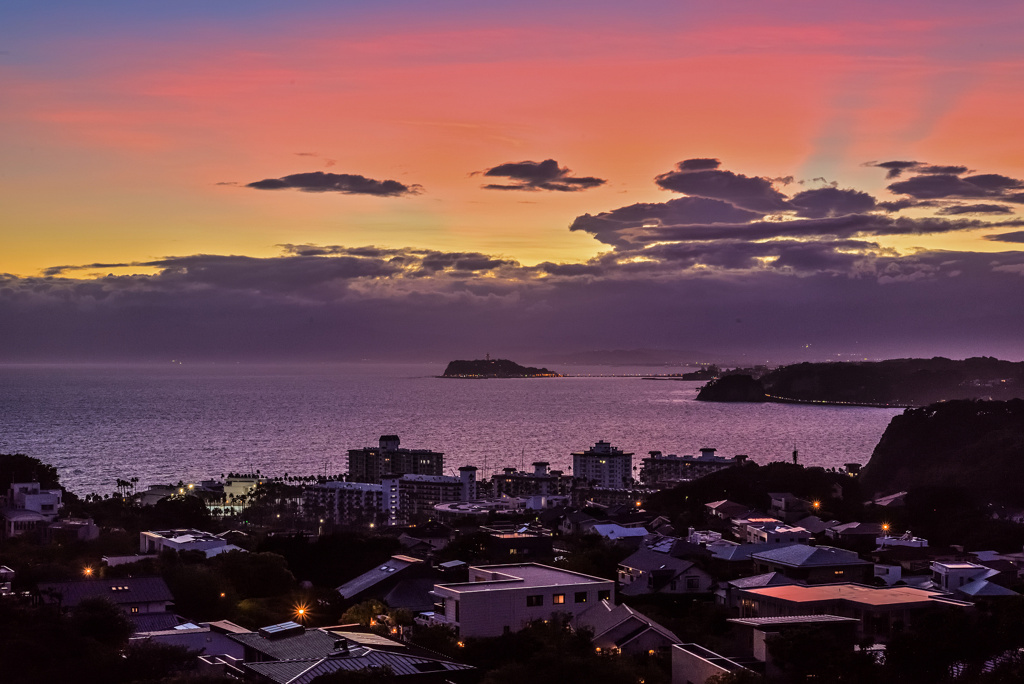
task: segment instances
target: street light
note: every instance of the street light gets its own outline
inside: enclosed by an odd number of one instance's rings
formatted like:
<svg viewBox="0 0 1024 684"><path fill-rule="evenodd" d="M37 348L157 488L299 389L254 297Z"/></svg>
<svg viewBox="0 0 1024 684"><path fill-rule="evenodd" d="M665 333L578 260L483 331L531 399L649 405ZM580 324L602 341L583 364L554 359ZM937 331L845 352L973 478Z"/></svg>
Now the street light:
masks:
<svg viewBox="0 0 1024 684"><path fill-rule="evenodd" d="M93 569L91 567L87 566L83 569L83 574L87 577L91 577L93 573Z"/></svg>

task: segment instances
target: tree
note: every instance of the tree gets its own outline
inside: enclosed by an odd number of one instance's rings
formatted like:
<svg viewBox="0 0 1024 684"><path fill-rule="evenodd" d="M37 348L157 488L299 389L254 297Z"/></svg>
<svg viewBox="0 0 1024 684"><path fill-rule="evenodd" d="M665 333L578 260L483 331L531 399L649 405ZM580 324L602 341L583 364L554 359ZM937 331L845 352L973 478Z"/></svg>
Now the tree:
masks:
<svg viewBox="0 0 1024 684"><path fill-rule="evenodd" d="M713 675L706 680L705 684L765 684L765 680L763 676L753 671L744 668L739 670Z"/></svg>
<svg viewBox="0 0 1024 684"><path fill-rule="evenodd" d="M376 622L377 615L385 615L389 612L387 606L379 601L372 599L361 602L351 607L342 615L342 623L358 623L362 626L367 627L371 626L371 622Z"/></svg>
<svg viewBox="0 0 1024 684"><path fill-rule="evenodd" d="M288 568L285 558L275 553L249 553L242 551L232 551L218 554L212 562L213 569L224 576L243 598L259 598L277 596L289 592L295 584L295 578Z"/></svg>
<svg viewBox="0 0 1024 684"><path fill-rule="evenodd" d="M108 647L119 648L124 646L135 629L131 622L122 610L106 598L97 597L84 599L76 606L72 614L71 622L74 629L80 636L92 638Z"/></svg>

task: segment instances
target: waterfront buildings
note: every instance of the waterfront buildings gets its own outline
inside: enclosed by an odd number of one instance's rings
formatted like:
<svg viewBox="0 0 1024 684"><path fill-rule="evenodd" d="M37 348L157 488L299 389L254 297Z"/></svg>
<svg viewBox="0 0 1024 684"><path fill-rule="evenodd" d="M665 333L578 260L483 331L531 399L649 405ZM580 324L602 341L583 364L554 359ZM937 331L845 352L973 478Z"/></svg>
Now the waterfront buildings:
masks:
<svg viewBox="0 0 1024 684"><path fill-rule="evenodd" d="M648 457L643 459L639 479L644 485L661 487L672 486L681 482L693 480L723 469L744 464L747 459L747 455L738 455L732 458L716 456L716 449L706 447L700 449L700 456L684 455L685 456L665 455L660 451L650 451Z"/></svg>
<svg viewBox="0 0 1024 684"><path fill-rule="evenodd" d="M472 466L464 466L459 469L459 477L436 475L410 474L384 477L382 481L383 494L382 509L385 523L389 525L402 525L427 517L432 517L436 505L442 502L459 501L469 501L477 498L476 468Z"/></svg>
<svg viewBox="0 0 1024 684"><path fill-rule="evenodd" d="M622 489L630 486L633 481L632 461L633 453L623 451L602 440L586 451L572 453L573 461L573 476L583 480L588 484L595 487L609 489Z"/></svg>
<svg viewBox="0 0 1024 684"><path fill-rule="evenodd" d="M303 508L308 518L315 520L324 520L336 524L355 525L376 523L383 519L383 485L358 482L329 481L308 486L303 490Z"/></svg>
<svg viewBox="0 0 1024 684"><path fill-rule="evenodd" d="M568 496L573 490L573 478L558 470L549 470L548 462L534 462L532 472L519 471L513 467L504 468L501 474L496 474L490 478L491 497L499 497Z"/></svg>
<svg viewBox="0 0 1024 684"><path fill-rule="evenodd" d="M385 476L408 474L438 476L443 475L444 453L422 449L405 449L399 447L400 441L398 435L382 435L379 440L379 446L360 449L348 450L348 481L380 484Z"/></svg>

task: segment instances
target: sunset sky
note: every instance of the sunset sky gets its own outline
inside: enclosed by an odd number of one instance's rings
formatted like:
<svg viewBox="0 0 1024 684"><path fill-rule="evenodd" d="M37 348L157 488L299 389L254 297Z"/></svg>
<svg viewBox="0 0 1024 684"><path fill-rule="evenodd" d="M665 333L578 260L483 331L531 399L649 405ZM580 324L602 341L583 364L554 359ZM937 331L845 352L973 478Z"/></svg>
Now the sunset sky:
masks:
<svg viewBox="0 0 1024 684"><path fill-rule="evenodd" d="M8 0L0 15L0 359L316 358L544 354L599 348L660 348L785 359L934 354L1024 356L1024 5L1019 2L640 2L262 2L60 2Z"/></svg>

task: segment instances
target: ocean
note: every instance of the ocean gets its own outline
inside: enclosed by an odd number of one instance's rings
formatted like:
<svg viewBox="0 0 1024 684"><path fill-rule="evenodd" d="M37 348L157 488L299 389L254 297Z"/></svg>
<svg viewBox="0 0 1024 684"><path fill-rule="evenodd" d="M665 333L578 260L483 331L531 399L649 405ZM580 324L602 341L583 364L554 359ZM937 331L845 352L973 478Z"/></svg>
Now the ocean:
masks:
<svg viewBox="0 0 1024 684"><path fill-rule="evenodd" d="M548 461L553 468L568 469L572 452L586 449L602 439L633 453L636 466L650 449L682 455L712 446L723 456L746 454L757 464L789 459L795 447L802 465L830 467L867 462L891 417L901 412L893 409L775 404L725 404L694 401L700 382L643 380L637 377L586 377L473 380L442 379L443 364L199 365L0 365L0 453L23 453L58 467L63 485L79 494L113 492L116 478L139 477L140 485L209 479L231 472L260 470L265 476L345 472L348 449L375 446L381 434L398 434L403 447L444 451L446 472L467 464L478 466L480 478L506 466L527 467L534 461ZM680 369L566 367L557 370L578 374L676 372Z"/></svg>

